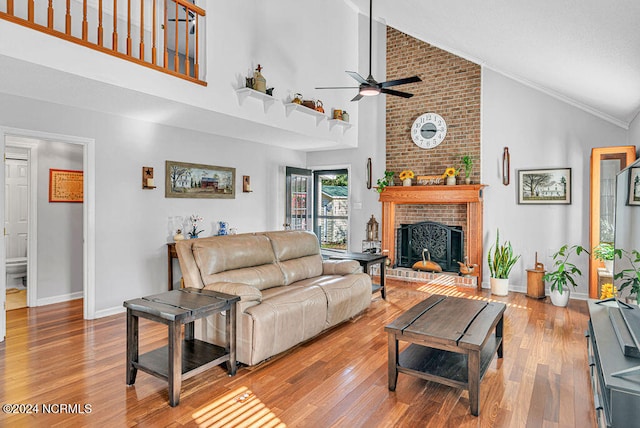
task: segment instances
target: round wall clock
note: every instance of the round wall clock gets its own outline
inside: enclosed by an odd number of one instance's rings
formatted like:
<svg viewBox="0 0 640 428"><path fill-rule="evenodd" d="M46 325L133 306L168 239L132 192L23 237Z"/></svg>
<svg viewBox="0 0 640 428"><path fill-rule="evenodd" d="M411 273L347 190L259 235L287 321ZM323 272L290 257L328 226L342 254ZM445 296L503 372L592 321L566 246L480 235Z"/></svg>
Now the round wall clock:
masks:
<svg viewBox="0 0 640 428"><path fill-rule="evenodd" d="M439 115L435 113L425 113L418 117L414 122L411 129L411 134L413 142L418 146L425 149L430 149L439 145L445 138L447 131L447 125L445 120Z"/></svg>

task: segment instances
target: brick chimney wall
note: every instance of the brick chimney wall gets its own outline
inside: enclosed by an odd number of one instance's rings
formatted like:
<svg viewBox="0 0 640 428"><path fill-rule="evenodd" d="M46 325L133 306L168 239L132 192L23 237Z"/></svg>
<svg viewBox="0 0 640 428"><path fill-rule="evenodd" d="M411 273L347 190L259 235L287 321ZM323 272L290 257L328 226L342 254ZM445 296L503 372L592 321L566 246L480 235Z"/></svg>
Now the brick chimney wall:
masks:
<svg viewBox="0 0 640 428"><path fill-rule="evenodd" d="M447 167L460 168L462 155L470 154L473 159L472 183L480 183L480 136L481 66L425 43L387 26L387 70L386 81L418 75L422 82L390 88L415 94L409 99L386 95L386 169L395 172L395 185L401 185L398 175L402 170L411 169L418 175L441 175ZM428 220L465 228L466 209L464 205L446 205L397 205L396 210L396 229L402 222L407 224ZM446 137L440 145L432 149L422 149L412 142L410 130L416 117L428 112L438 113L446 120L448 129ZM464 174L458 180L463 183Z"/></svg>

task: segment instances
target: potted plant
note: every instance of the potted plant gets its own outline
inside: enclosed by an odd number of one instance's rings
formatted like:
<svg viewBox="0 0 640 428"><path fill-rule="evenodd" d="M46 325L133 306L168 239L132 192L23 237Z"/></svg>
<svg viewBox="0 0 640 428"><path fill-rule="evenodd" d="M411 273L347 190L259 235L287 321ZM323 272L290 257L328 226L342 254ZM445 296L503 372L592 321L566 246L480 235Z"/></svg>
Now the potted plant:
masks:
<svg viewBox="0 0 640 428"><path fill-rule="evenodd" d="M473 164L473 160L471 156L469 155L464 155L461 160L461 169L464 169L465 179L465 184L470 184L471 180L470 177L472 170Z"/></svg>
<svg viewBox="0 0 640 428"><path fill-rule="evenodd" d="M556 306L564 307L568 304L570 293L569 284L576 288L576 276L581 276L582 272L577 267L574 263L569 262L569 259L572 254L578 256L583 252L590 254L586 249L578 245L574 245L570 246L565 243L553 256L554 262L553 266L554 270L549 272L544 276L544 280L551 282L550 291L551 302Z"/></svg>
<svg viewBox="0 0 640 428"><path fill-rule="evenodd" d="M506 296L508 293L508 278L511 270L520 257L520 255L514 255L511 244L508 240L501 245L499 241L499 230L498 230L495 244L489 249L488 258L490 273L491 293L500 296Z"/></svg>
<svg viewBox="0 0 640 428"><path fill-rule="evenodd" d="M623 269L614 275L614 280L621 280L619 288L621 292L625 287L630 287L629 297L637 303L640 296L640 252L637 250L632 250L630 253L623 250L615 250L617 254L621 259L623 255L627 260L630 267L626 269Z"/></svg>
<svg viewBox="0 0 640 428"><path fill-rule="evenodd" d="M376 189L378 193L380 193L388 186L392 186L393 184L393 180L394 172L392 171L388 171L388 170L384 172L384 177L377 180L377 185Z"/></svg>
<svg viewBox="0 0 640 428"><path fill-rule="evenodd" d="M615 252L613 244L608 242L600 242L597 246L593 248L593 255L595 259L603 262L607 271L613 273L613 263Z"/></svg>

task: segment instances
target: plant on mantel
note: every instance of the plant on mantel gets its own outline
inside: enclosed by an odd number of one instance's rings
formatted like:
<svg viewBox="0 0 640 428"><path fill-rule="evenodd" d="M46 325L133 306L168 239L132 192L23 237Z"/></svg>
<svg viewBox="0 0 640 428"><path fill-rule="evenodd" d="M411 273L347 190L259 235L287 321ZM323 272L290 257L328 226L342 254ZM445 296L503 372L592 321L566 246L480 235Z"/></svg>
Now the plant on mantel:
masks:
<svg viewBox="0 0 640 428"><path fill-rule="evenodd" d="M379 194L380 193L388 186L394 185L393 184L393 179L394 173L395 172L386 170L384 173L384 177L382 178L377 179L377 185L376 190Z"/></svg>

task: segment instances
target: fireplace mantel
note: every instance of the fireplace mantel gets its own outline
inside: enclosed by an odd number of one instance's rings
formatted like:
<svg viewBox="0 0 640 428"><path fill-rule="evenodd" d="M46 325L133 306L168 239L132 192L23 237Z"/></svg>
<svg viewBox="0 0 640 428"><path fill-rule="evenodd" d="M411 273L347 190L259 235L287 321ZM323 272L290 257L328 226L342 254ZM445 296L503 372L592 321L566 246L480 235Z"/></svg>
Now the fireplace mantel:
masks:
<svg viewBox="0 0 640 428"><path fill-rule="evenodd" d="M423 205L434 204L465 204L467 216L466 228L467 232L467 244L469 263L478 265L476 271L478 275L477 289L481 289L483 257L483 189L487 185L478 184L474 185L459 185L451 186L443 185L421 186L388 186L380 194L380 201L383 205L382 210L382 251L387 254L394 265L396 253L395 244L395 206L399 204Z"/></svg>

